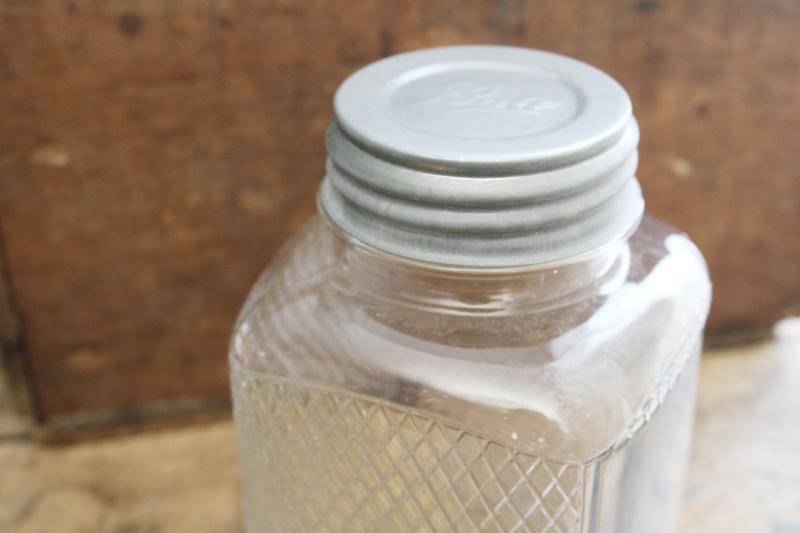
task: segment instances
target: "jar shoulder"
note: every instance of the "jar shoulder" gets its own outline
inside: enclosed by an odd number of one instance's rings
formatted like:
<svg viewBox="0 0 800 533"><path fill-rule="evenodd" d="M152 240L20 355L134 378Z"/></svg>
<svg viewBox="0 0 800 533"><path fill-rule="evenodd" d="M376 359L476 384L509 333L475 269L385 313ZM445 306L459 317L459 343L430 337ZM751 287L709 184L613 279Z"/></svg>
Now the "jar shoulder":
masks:
<svg viewBox="0 0 800 533"><path fill-rule="evenodd" d="M396 282L390 273L378 281L387 284L361 291L361 274L347 267L348 244L339 241L323 221L315 217L287 242L253 286L239 315L237 326L259 320L263 328L279 328L287 335L314 336L331 329L345 331L356 325L366 330L393 329L409 338L419 337L418 345L429 343L481 350L502 347L528 350L538 345L548 345L553 359L565 358L568 345L583 343L599 335L611 338L645 325L660 326L661 336L667 336L667 332L656 318L672 318L686 329L692 324L702 326L710 304L711 288L706 265L700 252L687 236L654 218L646 217L612 272L584 290L576 290L527 308L488 308L475 291L459 293L449 284L447 296L453 305L440 305L440 300L427 308L405 297L405 288L414 284L413 279ZM520 285L511 285L503 290L508 303ZM271 336L262 340L267 344L281 337ZM333 343L337 335L327 335L328 342Z"/></svg>

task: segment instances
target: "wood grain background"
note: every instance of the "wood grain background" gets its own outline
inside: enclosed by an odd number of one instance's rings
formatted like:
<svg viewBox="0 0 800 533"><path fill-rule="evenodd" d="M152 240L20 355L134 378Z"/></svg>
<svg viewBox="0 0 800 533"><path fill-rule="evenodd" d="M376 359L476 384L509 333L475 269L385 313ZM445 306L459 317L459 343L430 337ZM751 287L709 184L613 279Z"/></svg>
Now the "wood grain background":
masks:
<svg viewBox="0 0 800 533"><path fill-rule="evenodd" d="M281 242L313 212L315 192L323 171L323 135L335 86L354 69L388 54L428 46L477 42L506 43L547 49L581 58L611 73L630 91L642 131L640 175L650 212L689 232L707 255L716 287L711 334L725 337L754 335L799 306L800 286L800 58L795 34L800 24L800 2L785 0L587 2L571 1L327 1L83 0L1 1L0 6L0 227L10 294L21 325L21 338L6 340L8 346L22 346L39 419L50 423L84 412L112 413L165 400L214 401L227 396L226 343L233 319L250 284Z"/></svg>

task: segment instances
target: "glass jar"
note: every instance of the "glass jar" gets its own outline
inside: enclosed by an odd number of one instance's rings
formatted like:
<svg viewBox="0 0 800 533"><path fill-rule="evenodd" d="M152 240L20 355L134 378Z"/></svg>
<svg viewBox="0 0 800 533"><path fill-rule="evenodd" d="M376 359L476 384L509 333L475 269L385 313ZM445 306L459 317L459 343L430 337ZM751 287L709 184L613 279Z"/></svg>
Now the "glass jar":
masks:
<svg viewBox="0 0 800 533"><path fill-rule="evenodd" d="M582 63L549 53L503 47L465 45L398 55L366 67L349 78L338 91L328 141L329 162L319 197L320 213L289 242L255 284L238 319L231 344L231 378L243 476L246 531L432 531L675 532L690 435L698 357L711 289L702 255L684 235L642 213L642 201L635 175L638 132L627 95L610 77Z"/></svg>

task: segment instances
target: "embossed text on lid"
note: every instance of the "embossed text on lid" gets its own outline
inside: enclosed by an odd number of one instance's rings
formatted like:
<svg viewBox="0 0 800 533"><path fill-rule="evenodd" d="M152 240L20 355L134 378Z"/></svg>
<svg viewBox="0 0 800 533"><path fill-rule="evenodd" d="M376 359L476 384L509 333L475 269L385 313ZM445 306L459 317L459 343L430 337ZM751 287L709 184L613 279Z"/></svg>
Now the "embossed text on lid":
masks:
<svg viewBox="0 0 800 533"><path fill-rule="evenodd" d="M627 94L613 79L589 65L547 52L498 46L462 46L427 50L398 55L373 64L357 72L343 83L335 98L335 118L344 133L367 148L414 166L424 166L462 168L469 165L471 173L479 167L536 168L556 166L588 157L608 146L620 135L630 118L631 108Z"/></svg>

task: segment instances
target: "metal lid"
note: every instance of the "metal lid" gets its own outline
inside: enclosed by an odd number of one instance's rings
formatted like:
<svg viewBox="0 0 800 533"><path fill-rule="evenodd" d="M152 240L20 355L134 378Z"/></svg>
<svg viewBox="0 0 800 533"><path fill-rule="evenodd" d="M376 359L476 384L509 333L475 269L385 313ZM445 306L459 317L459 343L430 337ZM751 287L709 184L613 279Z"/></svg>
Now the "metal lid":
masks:
<svg viewBox="0 0 800 533"><path fill-rule="evenodd" d="M615 80L587 64L556 54L527 49L496 46L459 46L424 50L390 57L359 70L343 83L335 96L335 116L327 137L328 159L326 176L320 191L320 206L332 222L354 238L384 251L416 260L463 267L509 267L556 261L586 252L629 233L637 225L644 207L636 177L638 130L626 92Z"/></svg>

